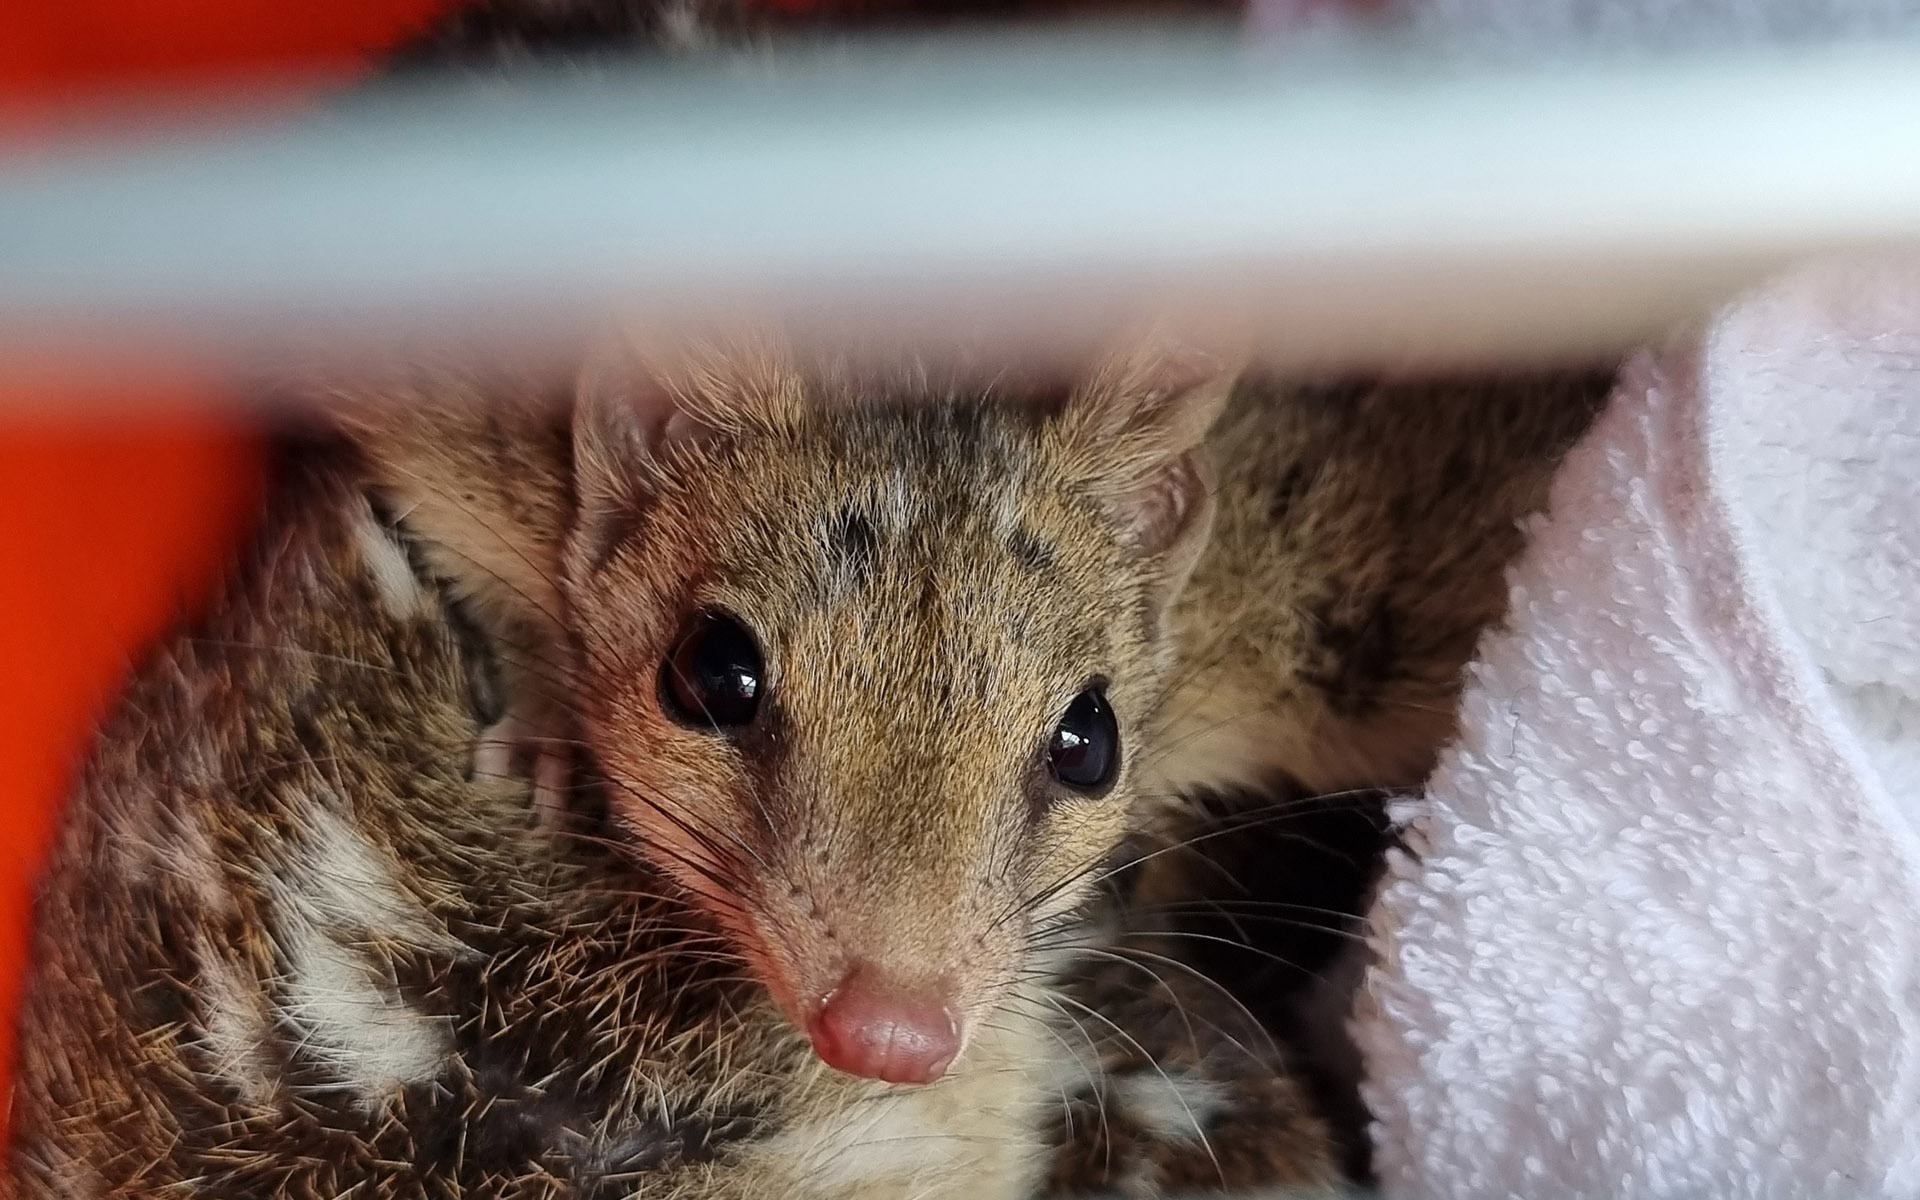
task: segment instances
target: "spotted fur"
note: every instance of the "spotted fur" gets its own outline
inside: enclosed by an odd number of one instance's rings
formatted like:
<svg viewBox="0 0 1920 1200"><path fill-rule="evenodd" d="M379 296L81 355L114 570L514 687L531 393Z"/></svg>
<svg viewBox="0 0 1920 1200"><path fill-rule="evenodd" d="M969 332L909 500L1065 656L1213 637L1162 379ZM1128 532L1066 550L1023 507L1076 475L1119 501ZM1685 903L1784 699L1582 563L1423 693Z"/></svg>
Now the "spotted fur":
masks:
<svg viewBox="0 0 1920 1200"><path fill-rule="evenodd" d="M173 640L142 672L90 759L40 902L35 980L26 1012L13 1160L22 1196L136 1197L192 1183L203 1196L330 1196L367 1183L394 1197L807 1194L895 1196L996 1186L1018 1196L1047 1136L1059 1147L1043 1185L1056 1195L1245 1195L1333 1179L1333 1143L1289 1051L1274 1046L1257 997L1201 980L1179 924L1150 921L1162 904L1198 893L1192 872L1148 880L1129 911L1153 958L1110 938L1053 1004L1059 1026L990 1019L953 1078L924 1092L890 1093L826 1073L750 969L765 970L723 912L688 900L648 863L648 823L630 820L557 841L536 826L524 782L472 776L472 748L505 703L495 624L472 618L474 560L414 531L489 528L437 520L432 505L381 511L422 477L388 475L334 449L296 456L232 589L202 628ZM1445 724L1365 726L1396 694L1448 699L1478 626L1498 615L1500 566L1519 544L1515 523L1599 393L1527 380L1460 385L1427 428L1375 391L1338 401L1244 386L1212 443L1219 522L1182 601L1160 615L1130 599L1095 481L1105 469L1047 429L1061 417L961 393L891 404L808 401L673 461L602 463L600 522L577 527L572 580L639 597L642 563L673 593L727 579L728 561L768 563L790 623L888 611L873 589L933 625L848 628L817 644L860 648L849 665L921 662L922 714L1011 684L980 604L1053 592L1024 622L1116 603L1099 636L1132 639L1133 725L1181 719L1180 700L1240 680L1281 680L1263 747L1305 745L1293 725L1317 714L1374 781L1419 772ZM1356 698L1318 656L1366 644L1269 607L1260 652L1312 668L1254 673L1247 659L1188 653L1168 687L1152 685L1151 630L1245 632L1253 618L1201 620L1199 604L1265 569L1271 598L1337 578L1374 583L1361 609L1414 605L1438 651L1368 665L1372 693ZM860 817L867 859L888 859L888 831L925 827L927 809ZM1487 536L1450 555L1403 533L1413 515ZM589 608L577 639L630 655L638 641L620 641ZM671 499L674 488L728 488L729 505ZM1256 765L1314 779L1313 759L1276 757ZM836 659L815 654L813 686L830 700ZM992 482L1012 477L1038 489L1009 507ZM484 437L468 444L476 461L524 441ZM623 609L622 622L673 612L680 601ZM1080 821L1077 856L1113 837ZM1167 742L1149 743L1139 767L1163 772ZM1253 471L1218 449L1275 454ZM644 769L615 757L628 796ZM1149 571L1144 595L1181 593ZM597 737L658 720L606 722ZM956 761L987 762L962 739ZM1447 447L1433 470L1412 459Z"/></svg>
<svg viewBox="0 0 1920 1200"><path fill-rule="evenodd" d="M1165 708L1156 765L1177 792L1204 786L1261 788L1280 775L1315 791L1415 785L1452 732L1461 673L1482 631L1505 612L1504 569L1523 544L1522 520L1544 503L1546 485L1559 458L1590 422L1610 388L1610 370L1558 369L1393 381L1295 383L1249 374L1211 438L1220 503L1212 542L1174 617L1185 664Z"/></svg>
<svg viewBox="0 0 1920 1200"><path fill-rule="evenodd" d="M1294 1063L1354 1177L1368 1174L1367 1117L1356 1096L1359 1065L1345 1033L1345 1017L1366 958L1360 938L1384 851L1392 840L1380 798L1419 787L1453 730L1465 668L1481 635L1506 612L1505 568L1523 547L1525 520L1543 506L1554 468L1605 402L1612 371L1575 365L1549 370L1494 371L1390 380L1291 381L1249 373L1209 440L1219 502L1210 544L1173 615L1181 659L1152 737L1149 790L1167 799L1132 902L1172 936L1187 967L1217 980L1294 1048Z"/></svg>
<svg viewBox="0 0 1920 1200"><path fill-rule="evenodd" d="M762 388L760 399L682 398L732 434L656 462L639 450L602 481L612 491L570 581L588 631L618 609L620 626L600 633L603 677L635 681L620 717L598 716L603 741L666 728L649 713L648 677L680 613L716 602L747 615L783 659L807 664L782 682L868 761L838 768L837 802L873 805L856 821L864 905L887 895L874 865L911 864L884 924L889 939L928 958L967 921L944 906L971 885L932 872L992 863L990 851L932 860L905 852L902 831L949 843L968 809L953 788L906 787L886 751L918 716L937 720L909 743L945 742L977 773L997 751L952 716L995 695L1038 667L1011 670L1007 633L1032 650L1036 622L1071 613L1069 628L1116 630L1144 648L1163 630L1178 653L1168 687L1132 703L1143 801L1180 798L1160 838L1203 838L1192 849L1153 860L1130 905L1155 938L1165 994L1229 1027L1252 1011L1266 1037L1288 1035L1294 1048L1239 1061L1251 1033L1197 1047L1168 1044L1151 1002L1107 1008L1142 964L1108 967L1091 1016L1106 1073L1167 1071L1173 1091L1226 1095L1237 1118L1209 1134L1209 1166L1225 1145L1238 1189L1309 1178L1361 1142L1334 1036L1302 1017L1303 998L1357 929L1385 830L1359 794L1416 784L1447 735L1465 656L1504 603L1502 573L1555 462L1605 395L1603 374L1494 376L1340 389L1245 378L1206 446L1219 516L1181 600L1162 615L1099 598L1127 571L1087 561L1091 525L1041 497L1056 468L1035 457L1048 417L960 392L873 391L749 369L744 382L721 370L700 380L707 389ZM1152 1194L1163 1169L1205 1194L1185 1141L1166 1122L1105 1125L1095 1146L1077 1121L1050 1176L1058 1194L1098 1194L1122 1175L1072 1173L1125 1149L1134 1194ZM759 867L809 843L749 819L751 806L727 829L751 842ZM658 789L699 795L701 775L656 782L672 753L659 747L615 756ZM1080 822L1076 854L1093 858L1126 828ZM1066 1085L1070 1108L1127 1108L1127 1095ZM836 761L832 745L787 730L811 770ZM809 909L775 941L782 955L807 951ZM1407 626L1409 635L1356 634L1348 611ZM835 696L869 695L883 678L892 702L853 710ZM763 758L758 795L778 795L780 767ZM729 893L750 896L765 884L756 869ZM744 946L766 945L758 928L733 929ZM795 631L823 630L794 657ZM999 619L1006 597L1036 597ZM724 788L700 812L728 811ZM920 800L930 789L949 798L942 810ZM966 621L942 606L966 596Z"/></svg>
<svg viewBox="0 0 1920 1200"><path fill-rule="evenodd" d="M1220 508L1208 551L1170 620L1180 659L1142 761L1141 793L1165 799L1157 836L1194 849L1154 857L1134 903L1155 908L1177 962L1219 976L1268 1026L1291 1039L1317 1108L1332 1116L1349 1167L1365 1174L1364 1116L1352 1094L1353 1059L1337 1027L1344 985L1359 964L1351 948L1387 835L1377 796L1417 784L1450 734L1461 670L1481 630L1502 614L1504 566L1520 547L1520 520L1543 502L1546 477L1606 395L1607 369L1384 382L1350 379L1306 384L1250 374L1210 443ZM424 38L409 61L577 60L648 38L673 48L753 45L794 26L770 19L770 6L702 0L661 5L633 0L482 0ZM1240 3L1115 4L1014 0L1006 4L820 4L807 20L816 31L903 20L1171 15L1237 18ZM1036 588L1080 568L1049 524L1023 511L1016 489L1000 486L994 530ZM841 549L840 586L861 578L881 552L877 528L860 512L841 511L827 538ZM661 37L670 9L681 33Z"/></svg>
<svg viewBox="0 0 1920 1200"><path fill-rule="evenodd" d="M1197 569L1129 565L1091 445L978 394L898 389L815 418L760 415L662 474L648 457L606 456L592 522L576 521L579 481L566 416L525 426L493 416L352 430L366 461L325 449L293 463L224 603L145 667L91 755L42 895L15 1113L14 1173L22 1200L50 1197L657 1197L1022 1195L1142 1197L1257 1196L1332 1183L1335 1143L1292 1050L1272 1043L1271 980L1201 981L1186 926L1141 919L1210 892L1177 854L1157 859L1122 933L1052 1003L1003 1003L1014 976L1055 966L982 919L980 870L1011 896L1114 845L1158 799L1173 815L1159 836L1189 837L1194 816L1170 802L1207 788L1241 799L1206 818L1231 821L1282 778L1294 796L1416 783L1449 731L1461 663L1502 602L1500 575L1553 462L1599 400L1598 375L1335 388L1247 381L1198 464L1216 483L1218 515ZM975 1036L954 1075L927 1090L897 1093L827 1073L794 1031L793 1002L765 984L828 940L806 930L823 904L921 954L968 930L986 938ZM703 597L747 607L818 673L792 672L794 725L750 776L667 744L642 692L675 616ZM462 9L403 56L400 68L458 62L488 72L535 58L598 59L611 44L686 50L758 37L745 8L577 0L498 1ZM1061 664L1104 658L1122 680L1133 798L1034 830L968 820L1004 810L1007 731L1056 700ZM831 827L789 811L790 834L739 823L759 854L797 854L779 873L734 881L763 895L758 927L688 898L644 797L691 794L708 813L774 794L856 798ZM560 839L525 782L473 750L532 692L585 682L590 734L614 783L584 754ZM860 755L932 713L985 714L913 735L959 737L937 769ZM1265 861L1267 878L1304 868L1280 846ZM1072 894L1043 915L1066 927Z"/></svg>
<svg viewBox="0 0 1920 1200"><path fill-rule="evenodd" d="M1194 967L1191 948L1156 912L1137 907L1122 910L1100 930L1098 946L1066 982L1059 997L1074 1052L1059 1083L1063 1102L1047 1113L1051 1163L1038 1195L1048 1199L1169 1200L1175 1197L1331 1196L1345 1190L1333 1130L1319 1112L1291 1048L1231 990Z"/></svg>
<svg viewBox="0 0 1920 1200"><path fill-rule="evenodd" d="M251 548L210 618L167 642L144 666L97 740L63 826L38 906L34 973L24 1011L10 1168L20 1200L194 1195L214 1200L315 1200L343 1196L502 1198L1019 1195L1037 1115L1007 1079L1033 1061L1042 1030L1005 1022L970 1049L967 1069L928 1089L898 1092L828 1073L732 957L700 910L589 824L559 841L536 829L524 781L470 776L473 741L493 717L496 663L400 525L378 515L359 465L333 449L307 449L287 464ZM916 1153L868 1141L882 1127Z"/></svg>
<svg viewBox="0 0 1920 1200"><path fill-rule="evenodd" d="M669 870L712 911L798 1026L855 964L943 994L965 1031L982 1029L1022 995L1035 970L1032 942L1090 894L1097 867L1128 832L1138 787L1132 762L1170 664L1166 614L1204 541L1210 506L1190 460L1231 379L1152 353L1118 355L1051 411L960 378L835 371L772 351L728 353L696 366L661 366L615 351L589 374L576 419L575 472L580 514L568 539L562 579L578 650L583 726L611 776L641 801L613 797L618 815L649 841L673 846ZM660 702L661 667L690 623L718 610L748 629L766 663L763 709L751 727L730 738L683 726ZM1111 786L1081 794L1046 771L1048 737L1078 693L1101 686L1123 730L1119 765ZM1037 573L1028 541L1044 544L1052 565ZM671 419L651 397L663 387L675 395ZM645 800L674 796L671 812Z"/></svg>

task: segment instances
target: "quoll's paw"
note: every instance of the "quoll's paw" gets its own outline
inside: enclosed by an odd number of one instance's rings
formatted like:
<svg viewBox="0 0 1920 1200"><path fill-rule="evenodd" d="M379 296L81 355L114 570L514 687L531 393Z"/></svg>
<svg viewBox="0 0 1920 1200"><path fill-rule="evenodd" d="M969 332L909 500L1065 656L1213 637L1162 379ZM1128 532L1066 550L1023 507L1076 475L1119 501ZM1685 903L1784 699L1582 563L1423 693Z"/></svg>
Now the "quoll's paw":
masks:
<svg viewBox="0 0 1920 1200"><path fill-rule="evenodd" d="M532 784L532 806L537 827L548 832L558 831L568 810L567 797L571 768L570 737L561 718L526 707L512 709L476 736L470 770L473 779L528 778Z"/></svg>

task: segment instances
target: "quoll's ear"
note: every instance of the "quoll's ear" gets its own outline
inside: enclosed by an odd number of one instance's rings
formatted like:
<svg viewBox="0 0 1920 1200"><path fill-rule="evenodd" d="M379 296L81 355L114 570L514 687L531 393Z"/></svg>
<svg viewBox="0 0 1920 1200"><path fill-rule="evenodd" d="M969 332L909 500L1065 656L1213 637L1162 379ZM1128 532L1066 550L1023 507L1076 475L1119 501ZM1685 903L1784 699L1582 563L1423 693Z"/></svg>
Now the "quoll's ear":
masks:
<svg viewBox="0 0 1920 1200"><path fill-rule="evenodd" d="M1200 352L1163 339L1152 339L1102 362L1068 400L1060 416L1060 431L1077 467L1118 526L1124 541L1143 557L1163 554L1180 542L1208 509L1208 477L1198 451L1227 400L1240 369L1237 361Z"/></svg>
<svg viewBox="0 0 1920 1200"><path fill-rule="evenodd" d="M627 502L671 464L675 456L714 441L779 426L796 416L804 399L804 389L783 347L771 335L735 335L726 338L664 345L632 335L590 357L577 381L574 429L576 485L584 504L599 501Z"/></svg>
<svg viewBox="0 0 1920 1200"><path fill-rule="evenodd" d="M574 511L567 552L570 570L597 573L630 534L637 511L668 482L677 466L696 459L704 445L782 420L797 411L802 392L795 376L782 368L768 341L734 341L664 349L630 336L589 356L576 380L572 426Z"/></svg>
<svg viewBox="0 0 1920 1200"><path fill-rule="evenodd" d="M573 423L574 484L583 517L589 518L603 510L636 502L645 488L644 479L655 462L674 411L671 394L638 364L622 356L606 355L589 362L577 382Z"/></svg>

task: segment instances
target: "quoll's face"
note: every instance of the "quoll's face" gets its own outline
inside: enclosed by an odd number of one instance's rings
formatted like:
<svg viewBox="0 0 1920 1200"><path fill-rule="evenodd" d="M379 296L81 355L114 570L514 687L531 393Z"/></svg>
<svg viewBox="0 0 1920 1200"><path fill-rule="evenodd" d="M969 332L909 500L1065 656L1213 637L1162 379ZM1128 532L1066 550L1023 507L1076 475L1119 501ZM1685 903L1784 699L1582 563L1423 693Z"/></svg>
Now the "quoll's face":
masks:
<svg viewBox="0 0 1920 1200"><path fill-rule="evenodd" d="M1137 736L1161 688L1166 564L1131 553L1037 414L972 405L926 405L880 413L836 412L671 449L595 537L577 539L568 573L593 701L591 734L614 783L614 806L639 847L699 897L825 1061L851 1073L904 1083L937 1079L997 1006L1019 1002L1037 944L1077 902L1131 826Z"/></svg>

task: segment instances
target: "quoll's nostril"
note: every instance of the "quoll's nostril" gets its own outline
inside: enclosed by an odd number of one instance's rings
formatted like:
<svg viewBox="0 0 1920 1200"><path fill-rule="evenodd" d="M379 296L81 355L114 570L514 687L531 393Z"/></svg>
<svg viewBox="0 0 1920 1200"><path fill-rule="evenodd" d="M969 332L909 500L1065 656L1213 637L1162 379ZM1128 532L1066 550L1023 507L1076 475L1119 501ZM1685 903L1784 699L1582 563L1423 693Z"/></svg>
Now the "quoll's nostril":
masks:
<svg viewBox="0 0 1920 1200"><path fill-rule="evenodd" d="M896 1083L924 1084L939 1079L961 1048L958 1023L944 996L935 990L906 988L894 985L870 969L855 967L822 1004L808 1028L817 1054L831 1067L853 1075Z"/></svg>

